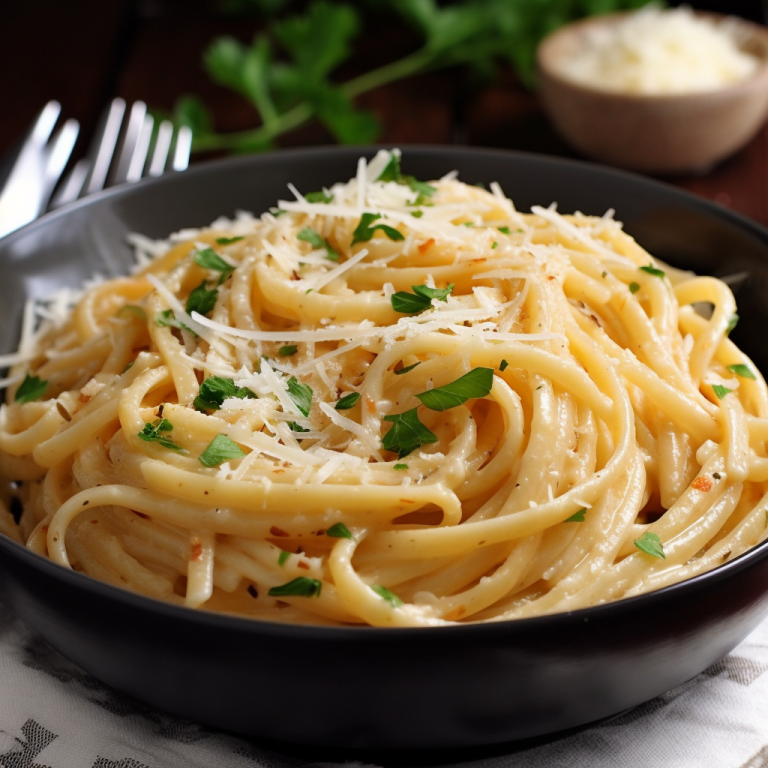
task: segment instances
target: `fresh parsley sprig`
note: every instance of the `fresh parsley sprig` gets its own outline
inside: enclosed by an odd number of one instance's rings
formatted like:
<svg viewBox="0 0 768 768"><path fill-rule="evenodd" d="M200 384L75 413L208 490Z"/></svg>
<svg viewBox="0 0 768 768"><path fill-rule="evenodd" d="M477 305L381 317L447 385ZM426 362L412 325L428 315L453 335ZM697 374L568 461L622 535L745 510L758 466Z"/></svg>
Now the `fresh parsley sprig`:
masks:
<svg viewBox="0 0 768 768"><path fill-rule="evenodd" d="M42 398L46 391L48 383L37 376L31 376L28 372L16 391L14 401L22 404L31 402Z"/></svg>
<svg viewBox="0 0 768 768"><path fill-rule="evenodd" d="M393 294L390 298L392 308L396 311L405 314L417 314L424 311L432 306L432 300L436 299L447 303L448 296L453 292L454 284L449 284L445 289L431 288L425 285L411 286L413 293L403 291L399 291Z"/></svg>
<svg viewBox="0 0 768 768"><path fill-rule="evenodd" d="M367 242L371 240L377 230L381 230L390 240L396 241L400 241L404 240L404 235L396 229L388 225L374 223L382 217L380 213L365 212L362 215L359 223L353 233L352 245L362 242Z"/></svg>
<svg viewBox="0 0 768 768"><path fill-rule="evenodd" d="M146 422L142 431L138 433L138 437L147 442L155 442L168 449L173 450L179 453L188 453L188 451L175 443L168 437L169 433L173 431L173 425L167 418L161 418L152 423Z"/></svg>
<svg viewBox="0 0 768 768"><path fill-rule="evenodd" d="M245 387L237 387L232 379L216 376L210 376L201 383L199 393L193 404L195 409L202 412L219 410L227 398L254 399L258 397L253 391Z"/></svg>

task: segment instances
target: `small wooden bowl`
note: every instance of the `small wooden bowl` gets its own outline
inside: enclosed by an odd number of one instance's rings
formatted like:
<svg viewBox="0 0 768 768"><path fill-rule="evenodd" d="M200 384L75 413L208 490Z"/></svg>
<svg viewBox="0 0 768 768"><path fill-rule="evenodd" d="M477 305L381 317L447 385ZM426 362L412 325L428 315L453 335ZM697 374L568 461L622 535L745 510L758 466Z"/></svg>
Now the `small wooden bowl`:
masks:
<svg viewBox="0 0 768 768"><path fill-rule="evenodd" d="M768 115L768 29L756 24L738 20L740 48L758 57L759 64L755 72L746 79L717 90L673 95L639 95L589 87L570 80L563 73L565 61L589 42L597 26L620 24L626 13L618 13L593 17L566 25L545 38L538 48L537 59L540 98L545 109L556 128L571 145L589 157L615 166L662 175L704 171L743 147L758 131ZM716 14L699 14L720 21L726 17Z"/></svg>

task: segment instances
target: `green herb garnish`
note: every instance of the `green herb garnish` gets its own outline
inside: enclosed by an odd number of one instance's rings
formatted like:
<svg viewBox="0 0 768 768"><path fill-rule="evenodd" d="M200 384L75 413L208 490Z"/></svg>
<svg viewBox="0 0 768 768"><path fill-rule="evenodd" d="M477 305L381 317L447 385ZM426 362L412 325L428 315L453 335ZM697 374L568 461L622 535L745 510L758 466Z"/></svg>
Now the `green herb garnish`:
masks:
<svg viewBox="0 0 768 768"><path fill-rule="evenodd" d="M212 411L219 410L226 398L257 399L257 395L248 388L235 386L234 380L217 376L211 376L203 381L200 387L199 393L193 404L198 411Z"/></svg>
<svg viewBox="0 0 768 768"><path fill-rule="evenodd" d="M402 599L385 587L378 585L372 585L371 589L377 594L392 605L394 607L398 607L403 605Z"/></svg>
<svg viewBox="0 0 768 768"><path fill-rule="evenodd" d="M359 223L354 231L351 245L361 242L367 242L373 237L376 230L380 230L390 239L394 241L400 241L404 240L404 235L394 228L384 224L374 224L374 222L381 218L381 214L377 213L363 213Z"/></svg>
<svg viewBox="0 0 768 768"><path fill-rule="evenodd" d="M243 458L246 455L238 445L227 436L223 434L217 434L199 457L199 462L207 467L215 467L226 461Z"/></svg>
<svg viewBox="0 0 768 768"><path fill-rule="evenodd" d="M143 440L149 442L157 442L162 446L180 453L187 453L186 449L182 448L171 440L167 435L173 431L173 426L168 419L163 418L157 420L153 423L146 422L142 431L138 433L138 437Z"/></svg>
<svg viewBox="0 0 768 768"><path fill-rule="evenodd" d="M638 539L634 540L634 545L642 551L654 557L666 559L663 549L663 546L659 536L653 532L647 531Z"/></svg>
<svg viewBox="0 0 768 768"><path fill-rule="evenodd" d="M421 360L411 365L392 371L396 375L403 375L414 369L421 364Z"/></svg>
<svg viewBox="0 0 768 768"><path fill-rule="evenodd" d="M408 469L410 465L403 463L396 463L392 468L396 471L404 471Z"/></svg>
<svg viewBox="0 0 768 768"><path fill-rule="evenodd" d="M215 307L218 297L218 291L216 288L209 290L206 286L205 280L190 293L186 301L185 310L190 315L194 312L198 312L200 315L207 316Z"/></svg>
<svg viewBox="0 0 768 768"><path fill-rule="evenodd" d="M726 336L730 334L736 327L738 323L739 319L739 315L735 313L730 316L726 328Z"/></svg>
<svg viewBox="0 0 768 768"><path fill-rule="evenodd" d="M222 245L229 245L240 241L244 239L244 236L234 236L232 237L220 237L216 238L216 243Z"/></svg>
<svg viewBox="0 0 768 768"><path fill-rule="evenodd" d="M360 393L356 392L352 392L345 395L336 403L335 408L337 411L351 409L356 405L360 398Z"/></svg>
<svg viewBox="0 0 768 768"><path fill-rule="evenodd" d="M507 360L503 358L499 366L499 370L502 372L507 368L509 364Z"/></svg>
<svg viewBox="0 0 768 768"><path fill-rule="evenodd" d="M630 282L628 286L630 293L634 294L638 292L640 288L641 287L639 283L632 281L634 282Z"/></svg>
<svg viewBox="0 0 768 768"><path fill-rule="evenodd" d="M384 420L392 423L392 426L382 440L382 448L397 453L399 458L403 458L414 450L427 444L438 441L438 437L419 420L417 407L403 413L385 416Z"/></svg>
<svg viewBox="0 0 768 768"><path fill-rule="evenodd" d="M210 247L201 251L196 252L194 256L195 263L205 269L220 272L219 284L221 284L234 272L234 267L228 263ZM215 298L213 303L215 304Z"/></svg>
<svg viewBox="0 0 768 768"><path fill-rule="evenodd" d="M712 388L714 393L718 399L722 399L728 394L733 392L734 390L728 388L722 385L716 384L712 386Z"/></svg>
<svg viewBox="0 0 768 768"><path fill-rule="evenodd" d="M454 284L450 284L447 288L443 289L431 288L425 285L412 286L413 293L401 291L392 294L391 299L391 305L395 311L405 314L417 314L431 307L433 298L447 303L447 297L453 292Z"/></svg>
<svg viewBox="0 0 768 768"><path fill-rule="evenodd" d="M661 278L665 278L665 272L655 267L651 264L639 267L639 269L651 275Z"/></svg>
<svg viewBox="0 0 768 768"><path fill-rule="evenodd" d="M337 538L354 539L352 534L344 523L340 522L333 525L326 530L326 535L330 537Z"/></svg>
<svg viewBox="0 0 768 768"><path fill-rule="evenodd" d="M510 233L510 228L507 226L501 226L497 228L499 232L509 235Z"/></svg>
<svg viewBox="0 0 768 768"><path fill-rule="evenodd" d="M298 233L297 238L302 241L307 242L315 249L321 250L325 249L327 258L332 261L338 262L340 257L337 251L329 244L327 240L314 230L309 227L305 227Z"/></svg>
<svg viewBox="0 0 768 768"><path fill-rule="evenodd" d="M322 191L309 192L304 196L307 202L314 203L330 204L334 199L333 195L329 195Z"/></svg>
<svg viewBox="0 0 768 768"><path fill-rule="evenodd" d="M276 597L293 596L311 597L320 595L322 586L321 581L305 577L298 577L285 584L271 588L267 595Z"/></svg>
<svg viewBox="0 0 768 768"><path fill-rule="evenodd" d="M282 549L278 557L278 565L282 567L285 563L290 557L292 553Z"/></svg>
<svg viewBox="0 0 768 768"><path fill-rule="evenodd" d="M446 385L415 395L427 407L436 411L443 411L463 404L470 399L486 397L490 392L493 384L493 368L481 368L474 368L466 374Z"/></svg>
<svg viewBox="0 0 768 768"><path fill-rule="evenodd" d="M565 522L584 522L585 520L586 508L582 508L564 521Z"/></svg>
<svg viewBox="0 0 768 768"><path fill-rule="evenodd" d="M291 377L288 382L288 393L294 403L302 414L307 418L311 409L313 390L309 385L300 381L295 377Z"/></svg>
<svg viewBox="0 0 768 768"><path fill-rule="evenodd" d="M286 357L294 355L298 349L297 345L285 345L280 348L278 352L280 357Z"/></svg>
<svg viewBox="0 0 768 768"><path fill-rule="evenodd" d="M311 431L309 429L304 427L300 425L296 422L288 422L288 425L293 432L302 433Z"/></svg>
<svg viewBox="0 0 768 768"><path fill-rule="evenodd" d="M43 380L36 376L31 376L27 373L25 378L16 391L14 399L16 403L28 403L40 399L44 395L48 385L48 381Z"/></svg>
<svg viewBox="0 0 768 768"><path fill-rule="evenodd" d="M738 376L749 379L756 380L756 376L754 372L747 365L743 364L735 364L727 366L727 369L733 372Z"/></svg>
<svg viewBox="0 0 768 768"><path fill-rule="evenodd" d="M171 327L184 330L197 337L197 334L188 325L176 319L174 312L170 309L162 311L155 319L156 324L161 327Z"/></svg>

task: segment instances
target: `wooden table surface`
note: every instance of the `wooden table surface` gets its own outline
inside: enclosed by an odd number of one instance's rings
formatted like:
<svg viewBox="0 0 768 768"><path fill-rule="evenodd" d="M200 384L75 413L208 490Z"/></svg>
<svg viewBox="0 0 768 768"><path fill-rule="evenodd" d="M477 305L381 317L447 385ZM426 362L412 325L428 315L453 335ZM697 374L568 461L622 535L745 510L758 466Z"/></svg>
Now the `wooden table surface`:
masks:
<svg viewBox="0 0 768 768"><path fill-rule="evenodd" d="M223 14L218 0L75 0L69 1L27 0L5 6L0 31L0 102L4 106L0 127L0 158L6 157L47 99L57 99L63 104L63 116L78 118L83 128L75 153L83 154L104 105L114 96L147 102L152 108L170 111L177 96L195 92L212 108L218 130L238 130L255 126L256 116L244 100L212 83L200 66L201 52L218 35L229 34L248 42L259 27L258 20ZM535 95L525 90L510 72L502 72L498 81L481 89L470 89L456 71L440 71L392 84L363 96L359 102L374 112L384 126L380 141L393 146L404 144L457 144L527 151L578 158L555 133L540 108ZM768 226L768 126L741 151L706 174L666 179L671 183L744 214ZM363 35L356 44L354 66L362 72L402 56L417 46L416 38L391 23ZM330 135L316 122L281 138L280 147L332 144ZM760 18L756 0L742 5L756 9L753 16ZM728 6L739 11L740 4Z"/></svg>

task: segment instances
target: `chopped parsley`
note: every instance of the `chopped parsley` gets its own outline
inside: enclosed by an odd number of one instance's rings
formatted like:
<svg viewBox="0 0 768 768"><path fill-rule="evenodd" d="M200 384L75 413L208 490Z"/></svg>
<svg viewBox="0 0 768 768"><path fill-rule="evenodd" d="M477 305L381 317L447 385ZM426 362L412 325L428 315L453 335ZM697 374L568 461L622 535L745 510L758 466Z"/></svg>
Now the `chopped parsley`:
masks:
<svg viewBox="0 0 768 768"><path fill-rule="evenodd" d="M437 442L438 437L419 420L417 407L403 413L385 416L384 420L392 423L392 426L382 440L382 448L397 453L399 458L403 458L414 450L427 444Z"/></svg>
<svg viewBox="0 0 768 768"><path fill-rule="evenodd" d="M651 264L639 267L639 269L651 275L661 278L665 278L665 272L655 267Z"/></svg>
<svg viewBox="0 0 768 768"><path fill-rule="evenodd" d="M292 554L293 553L283 550L282 549L278 557L278 565L282 567Z"/></svg>
<svg viewBox="0 0 768 768"><path fill-rule="evenodd" d="M155 421L154 424L147 422L142 431L138 433L138 437L143 440L149 442L157 442L162 446L180 453L187 453L187 451L172 441L167 435L173 431L173 426L168 419L163 418Z"/></svg>
<svg viewBox="0 0 768 768"><path fill-rule="evenodd" d="M507 360L506 359L502 359L498 369L502 372L507 368L509 364Z"/></svg>
<svg viewBox="0 0 768 768"><path fill-rule="evenodd" d="M278 353L280 357L286 357L294 355L298 349L297 345L285 345L280 348Z"/></svg>
<svg viewBox="0 0 768 768"><path fill-rule="evenodd" d="M634 540L634 545L643 552L657 558L666 559L663 549L663 546L659 536L653 532L647 531L639 538Z"/></svg>
<svg viewBox="0 0 768 768"><path fill-rule="evenodd" d="M735 364L727 366L728 370L736 374L737 376L754 380L756 379L755 373L747 365L743 364Z"/></svg>
<svg viewBox="0 0 768 768"><path fill-rule="evenodd" d="M293 596L311 597L320 595L322 586L321 581L305 577L298 577L285 584L271 588L267 595L276 597Z"/></svg>
<svg viewBox="0 0 768 768"><path fill-rule="evenodd" d="M218 298L218 291L216 288L209 290L206 286L205 280L189 294L186 302L185 309L187 313L197 312L201 315L206 316L214 309Z"/></svg>
<svg viewBox="0 0 768 768"><path fill-rule="evenodd" d="M498 242L496 241L495 240L492 244L491 248L494 249L496 249L498 246Z"/></svg>
<svg viewBox="0 0 768 768"><path fill-rule="evenodd" d="M227 262L211 248L206 249L196 252L194 258L195 263L205 269L220 272L219 284L221 284L234 272L234 267Z"/></svg>
<svg viewBox="0 0 768 768"><path fill-rule="evenodd" d="M393 468L396 471L404 471L408 469L410 465L403 463L396 463Z"/></svg>
<svg viewBox="0 0 768 768"><path fill-rule="evenodd" d="M296 422L288 422L288 425L293 432L302 433L311 431L310 430L300 425Z"/></svg>
<svg viewBox="0 0 768 768"><path fill-rule="evenodd" d="M634 282L630 282L628 286L630 293L634 294L638 292L640 288L641 287L639 283L632 281Z"/></svg>
<svg viewBox="0 0 768 768"><path fill-rule="evenodd" d="M584 522L585 520L586 509L587 508L583 507L571 516L563 522Z"/></svg>
<svg viewBox="0 0 768 768"><path fill-rule="evenodd" d="M493 384L494 369L480 367L472 370L449 384L415 395L427 407L436 411L443 411L463 404L469 399L486 397L490 392Z"/></svg>
<svg viewBox="0 0 768 768"><path fill-rule="evenodd" d="M329 195L321 190L307 193L304 197L307 202L314 203L330 204L334 199L333 195Z"/></svg>
<svg viewBox="0 0 768 768"><path fill-rule="evenodd" d="M390 239L394 241L400 241L404 240L404 235L394 228L384 224L374 224L374 222L381 218L381 214L367 212L362 214L360 221L353 234L352 246L357 243L370 241L376 230L380 230Z"/></svg>
<svg viewBox="0 0 768 768"><path fill-rule="evenodd" d="M718 399L722 399L728 394L735 391L722 385L716 384L712 386L712 388L714 393Z"/></svg>
<svg viewBox="0 0 768 768"><path fill-rule="evenodd" d="M318 233L310 227L305 227L298 233L297 238L301 241L307 242L315 249L321 250L325 249L327 258L332 261L338 262L340 257L337 251L329 244L328 240L324 238Z"/></svg>
<svg viewBox="0 0 768 768"><path fill-rule="evenodd" d="M234 380L217 376L211 376L202 382L198 395L195 399L193 405L197 411L212 411L219 410L227 398L256 399L258 396L248 388L235 386Z"/></svg>
<svg viewBox="0 0 768 768"><path fill-rule="evenodd" d="M372 585L371 589L377 594L392 605L394 607L398 607L403 605L403 601L394 593L385 587L378 585Z"/></svg>
<svg viewBox="0 0 768 768"><path fill-rule="evenodd" d="M354 538L352 534L344 523L340 522L333 525L326 530L326 535L333 538L339 538L352 539Z"/></svg>
<svg viewBox="0 0 768 768"><path fill-rule="evenodd" d="M184 330L196 336L198 335L187 325L176 318L172 309L165 309L155 319L156 324L161 327L171 327Z"/></svg>
<svg viewBox="0 0 768 768"><path fill-rule="evenodd" d="M727 324L726 331L726 336L730 334L736 327L738 323L739 319L739 315L735 313L730 316Z"/></svg>
<svg viewBox="0 0 768 768"><path fill-rule="evenodd" d="M217 434L198 459L200 463L207 467L215 467L226 461L242 458L246 455L238 445L227 436L223 434Z"/></svg>
<svg viewBox="0 0 768 768"><path fill-rule="evenodd" d="M447 298L453 291L454 283L443 289L433 288L423 285L411 286L413 293L399 291L391 295L391 305L395 311L405 314L417 314L431 307L433 298L447 303Z"/></svg>
<svg viewBox="0 0 768 768"><path fill-rule="evenodd" d="M350 392L342 397L335 405L335 409L338 411L351 409L356 405L360 398L360 393L356 392Z"/></svg>
<svg viewBox="0 0 768 768"><path fill-rule="evenodd" d="M300 381L295 377L291 377L288 382L288 393L294 403L302 414L308 418L312 403L313 390L309 385Z"/></svg>
<svg viewBox="0 0 768 768"><path fill-rule="evenodd" d="M416 198L407 204L414 206L422 204L438 190L435 187L425 182L420 181L411 175L403 174L401 170L399 157L395 154L392 154L388 163L376 181L391 182L395 182L406 185L417 194Z"/></svg>
<svg viewBox="0 0 768 768"><path fill-rule="evenodd" d="M216 238L216 243L222 245L229 245L240 241L244 239L244 236L234 236L232 237L220 237Z"/></svg>
<svg viewBox="0 0 768 768"><path fill-rule="evenodd" d="M414 369L421 364L421 360L411 365L392 371L396 375L403 375Z"/></svg>
<svg viewBox="0 0 768 768"><path fill-rule="evenodd" d="M40 399L44 395L48 385L48 381L43 380L36 376L31 376L27 373L25 378L16 391L14 400L18 403L28 403Z"/></svg>
<svg viewBox="0 0 768 768"><path fill-rule="evenodd" d="M501 226L497 228L499 232L509 235L510 233L510 228L507 226Z"/></svg>

